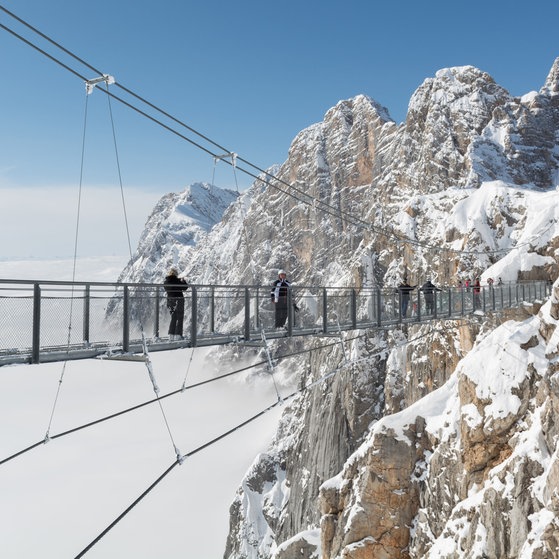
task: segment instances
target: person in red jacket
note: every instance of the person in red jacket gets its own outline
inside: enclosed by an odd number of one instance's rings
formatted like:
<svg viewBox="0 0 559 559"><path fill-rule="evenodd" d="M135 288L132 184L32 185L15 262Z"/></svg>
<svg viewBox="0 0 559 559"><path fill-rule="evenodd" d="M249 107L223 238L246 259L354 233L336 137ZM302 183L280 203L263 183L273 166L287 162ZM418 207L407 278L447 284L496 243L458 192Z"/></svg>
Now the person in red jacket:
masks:
<svg viewBox="0 0 559 559"><path fill-rule="evenodd" d="M476 278L473 288L473 300L474 310L478 308L480 308L480 295L481 289L480 278Z"/></svg>

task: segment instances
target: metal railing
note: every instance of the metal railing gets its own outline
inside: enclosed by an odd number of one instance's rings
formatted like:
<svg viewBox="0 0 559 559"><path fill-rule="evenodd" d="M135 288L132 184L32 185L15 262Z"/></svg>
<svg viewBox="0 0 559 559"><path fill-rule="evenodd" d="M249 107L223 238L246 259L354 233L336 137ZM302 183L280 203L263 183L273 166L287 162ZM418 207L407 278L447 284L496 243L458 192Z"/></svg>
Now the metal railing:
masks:
<svg viewBox="0 0 559 559"><path fill-rule="evenodd" d="M270 299L270 287L256 286L191 285L185 293L184 339L176 341L170 339L167 333L169 318L163 286L159 284L90 283L17 280L0 280L0 364L23 362L34 363L91 357L102 354L142 352L143 339L151 350L224 344L236 341L248 342L261 339L262 331L269 338L317 334L334 334L355 328L389 328L404 323L421 322L436 319L455 319L478 311L497 311L544 299L550 294L551 283L542 281L515 283L473 289L447 287L433 293L433 305L426 304L425 295L418 290L412 293L404 315L405 302L396 288L355 288L295 286L289 292L288 316L285 327L279 330L274 327L274 306Z"/></svg>

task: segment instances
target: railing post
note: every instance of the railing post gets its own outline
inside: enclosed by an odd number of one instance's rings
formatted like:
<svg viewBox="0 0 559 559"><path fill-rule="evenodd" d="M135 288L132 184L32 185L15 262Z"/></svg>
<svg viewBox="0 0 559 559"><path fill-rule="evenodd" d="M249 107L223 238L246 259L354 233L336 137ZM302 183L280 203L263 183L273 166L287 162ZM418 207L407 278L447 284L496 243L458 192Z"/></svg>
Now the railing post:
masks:
<svg viewBox="0 0 559 559"><path fill-rule="evenodd" d="M352 289L351 292L350 308L351 314L351 318L352 328L355 329L357 328L357 298L355 289Z"/></svg>
<svg viewBox="0 0 559 559"><path fill-rule="evenodd" d="M211 286L210 295L210 331L212 334L215 333L215 286Z"/></svg>
<svg viewBox="0 0 559 559"><path fill-rule="evenodd" d="M450 318L452 315L452 289L450 286L448 289L448 317Z"/></svg>
<svg viewBox="0 0 559 559"><path fill-rule="evenodd" d="M158 340L160 333L160 291L157 286L155 289L155 306L154 329L154 338Z"/></svg>
<svg viewBox="0 0 559 559"><path fill-rule="evenodd" d="M380 327L382 323L382 318L381 307L382 303L381 298L381 294L380 287L377 287L376 292L376 296L377 302L376 300L377 318L377 323L378 327Z"/></svg>
<svg viewBox="0 0 559 559"><path fill-rule="evenodd" d="M129 334L130 336L129 327L129 291L128 286L125 285L123 288L123 329L122 342L123 352L125 353L129 352Z"/></svg>
<svg viewBox="0 0 559 559"><path fill-rule="evenodd" d="M250 341L250 296L248 287L245 287L244 298L245 311L244 328L244 337L245 341ZM289 292L288 294L288 301L289 299Z"/></svg>
<svg viewBox="0 0 559 559"><path fill-rule="evenodd" d="M83 340L88 346L90 339L90 285L86 284L84 291L83 316Z"/></svg>
<svg viewBox="0 0 559 559"><path fill-rule="evenodd" d="M191 288L191 295L192 299L191 308L191 326L190 347L196 347L197 343L197 309L198 303L197 292L197 288L192 285Z"/></svg>
<svg viewBox="0 0 559 559"><path fill-rule="evenodd" d="M323 326L322 331L326 334L328 330L327 311L327 292L326 288L323 288Z"/></svg>
<svg viewBox="0 0 559 559"><path fill-rule="evenodd" d="M41 307L41 292L39 284L35 282L33 293L33 314L32 337L32 347L31 362L37 365L40 361L40 329Z"/></svg>
<svg viewBox="0 0 559 559"><path fill-rule="evenodd" d="M485 287L480 287L480 288L482 295L482 303L483 311L485 314L486 310L486 291Z"/></svg>
<svg viewBox="0 0 559 559"><path fill-rule="evenodd" d="M255 308L254 311L255 315L254 329L258 331L260 323L259 313L260 303L259 305L260 295L260 285L257 285L256 290L255 304Z"/></svg>
<svg viewBox="0 0 559 559"><path fill-rule="evenodd" d="M287 324L287 334L290 338L292 336L293 330L294 311L293 306L293 298L292 289L288 287L287 298L288 311Z"/></svg>

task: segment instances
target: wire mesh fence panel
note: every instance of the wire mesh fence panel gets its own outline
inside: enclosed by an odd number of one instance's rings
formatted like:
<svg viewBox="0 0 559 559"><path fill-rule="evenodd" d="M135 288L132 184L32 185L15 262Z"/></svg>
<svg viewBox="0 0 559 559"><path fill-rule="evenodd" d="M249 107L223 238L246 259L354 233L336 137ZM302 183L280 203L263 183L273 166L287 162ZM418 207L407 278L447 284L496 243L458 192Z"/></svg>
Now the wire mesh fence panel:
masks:
<svg viewBox="0 0 559 559"><path fill-rule="evenodd" d="M43 296L41 300L40 335L40 347L62 346L82 343L82 335L81 326L83 322L83 314L81 305L77 304L80 299Z"/></svg>
<svg viewBox="0 0 559 559"><path fill-rule="evenodd" d="M154 331L156 319L156 312L157 298L156 293L146 288L146 290L138 290L129 296L128 315L128 330L130 339L141 339L143 335L147 339L154 338Z"/></svg>
<svg viewBox="0 0 559 559"><path fill-rule="evenodd" d="M378 320L378 315L377 311L378 307L377 302L377 289L362 289L356 296L356 318L358 324L375 324Z"/></svg>
<svg viewBox="0 0 559 559"><path fill-rule="evenodd" d="M110 303L114 301L112 296L92 296L90 299L89 316L89 331L88 342L93 344L108 345L117 345L121 343L122 339L122 313L115 310L111 313L107 314Z"/></svg>
<svg viewBox="0 0 559 559"><path fill-rule="evenodd" d="M350 295L351 291L346 289L329 288L325 290L326 292L326 307L325 311L327 327L329 331L335 331L342 327L347 327L352 324L351 301Z"/></svg>
<svg viewBox="0 0 559 559"><path fill-rule="evenodd" d="M19 296L15 297L7 296L2 296L0 299L0 351L16 353L30 348L32 344L33 324L33 297L29 296Z"/></svg>
<svg viewBox="0 0 559 559"><path fill-rule="evenodd" d="M399 316L398 303L398 295L395 289L380 289L380 319L382 323L391 323L397 320Z"/></svg>
<svg viewBox="0 0 559 559"><path fill-rule="evenodd" d="M294 328L301 329L314 330L322 326L323 312L323 303L322 292L320 289L316 289L305 287L297 287L292 290L292 295ZM273 325L275 310L273 303L270 302L271 325Z"/></svg>

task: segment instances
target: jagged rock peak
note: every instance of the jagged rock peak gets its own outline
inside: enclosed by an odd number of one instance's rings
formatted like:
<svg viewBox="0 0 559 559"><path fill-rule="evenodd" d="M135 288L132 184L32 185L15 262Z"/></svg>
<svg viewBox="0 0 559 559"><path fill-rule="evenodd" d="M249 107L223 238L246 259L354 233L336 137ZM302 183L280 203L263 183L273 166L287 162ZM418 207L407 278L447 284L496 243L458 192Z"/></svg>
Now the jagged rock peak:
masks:
<svg viewBox="0 0 559 559"><path fill-rule="evenodd" d="M350 115L352 112L360 110L372 111L377 114L380 119L385 122L389 122L394 120L390 117L389 110L370 97L364 94L360 94L350 99L340 101L333 107L326 112L324 120L327 121L336 113L340 112L346 115ZM351 126L352 122L348 117L347 124Z"/></svg>
<svg viewBox="0 0 559 559"><path fill-rule="evenodd" d="M451 115L470 113L475 118L473 132L479 133L491 118L491 114L494 107L510 99L510 95L507 90L497 84L489 74L472 66L460 66L438 70L433 78L427 78L412 96L409 103L408 118L418 112L422 113L432 110L436 107L446 107L446 111Z"/></svg>
<svg viewBox="0 0 559 559"><path fill-rule="evenodd" d="M541 93L551 96L558 95L559 93L559 57L557 57L554 62L548 75L545 83L542 89L541 88Z"/></svg>
<svg viewBox="0 0 559 559"><path fill-rule="evenodd" d="M119 281L159 281L167 268L172 264L183 270L186 265L190 251L223 217L224 212L239 195L236 191L216 187L207 183L194 183L179 193L169 193L161 197L148 219L143 233L140 238L137 251L120 276Z"/></svg>

